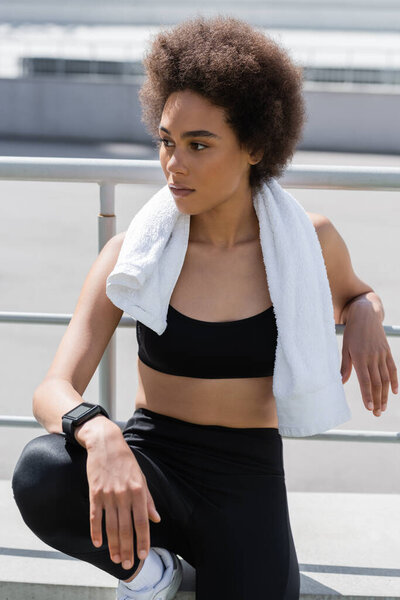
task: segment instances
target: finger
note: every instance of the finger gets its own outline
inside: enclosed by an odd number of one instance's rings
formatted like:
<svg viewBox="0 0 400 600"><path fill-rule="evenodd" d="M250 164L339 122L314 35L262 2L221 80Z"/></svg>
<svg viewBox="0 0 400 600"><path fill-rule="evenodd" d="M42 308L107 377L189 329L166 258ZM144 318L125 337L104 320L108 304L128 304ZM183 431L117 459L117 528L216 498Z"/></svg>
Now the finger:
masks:
<svg viewBox="0 0 400 600"><path fill-rule="evenodd" d="M125 506L119 506L118 511L119 535L119 542L122 567L129 570L133 565L134 561L133 538L133 530L131 506L127 505Z"/></svg>
<svg viewBox="0 0 400 600"><path fill-rule="evenodd" d="M139 491L134 491L133 510L134 523L137 540L137 552L140 559L143 559L148 554L150 547L150 543L149 520L148 516L146 495L143 488Z"/></svg>
<svg viewBox="0 0 400 600"><path fill-rule="evenodd" d="M148 513L153 521L159 522L161 519L161 517L157 510L153 499L147 485L147 482L145 482L146 488L147 503Z"/></svg>
<svg viewBox="0 0 400 600"><path fill-rule="evenodd" d="M370 374L372 394L374 407L373 410L375 416L380 416L381 412L382 383L380 372L377 360L373 358L373 362L368 365L368 369Z"/></svg>
<svg viewBox="0 0 400 600"><path fill-rule="evenodd" d="M90 498L90 533L93 544L97 547L100 547L102 544L102 521L103 509L101 503L93 498Z"/></svg>
<svg viewBox="0 0 400 600"><path fill-rule="evenodd" d="M390 350L389 350L387 354L386 362L390 377L392 389L393 394L398 392L398 384L397 369Z"/></svg>
<svg viewBox="0 0 400 600"><path fill-rule="evenodd" d="M111 559L116 563L120 563L121 561L119 545L118 522L118 515L116 507L113 505L106 505L105 509L106 517L105 521L106 523L106 530L107 536L110 555Z"/></svg>
<svg viewBox="0 0 400 600"><path fill-rule="evenodd" d="M386 362L386 356L381 359L379 365L380 375L382 384L381 407L382 411L386 410L390 383L390 378L388 368Z"/></svg>
<svg viewBox="0 0 400 600"><path fill-rule="evenodd" d="M362 367L356 367L356 371L359 382L360 387L363 401L365 406L368 410L372 410L374 407L373 397L371 385L371 380L369 371L366 365Z"/></svg>

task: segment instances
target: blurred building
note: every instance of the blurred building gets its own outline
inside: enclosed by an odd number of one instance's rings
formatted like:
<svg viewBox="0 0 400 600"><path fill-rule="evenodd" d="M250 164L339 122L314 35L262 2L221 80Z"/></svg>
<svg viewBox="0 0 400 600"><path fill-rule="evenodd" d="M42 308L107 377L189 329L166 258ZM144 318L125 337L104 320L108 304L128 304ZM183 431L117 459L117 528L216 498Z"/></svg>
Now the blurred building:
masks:
<svg viewBox="0 0 400 600"><path fill-rule="evenodd" d="M50 139L96 140L149 143L150 139L141 122L137 93L143 79L142 55L149 38L163 26L179 22L198 13L209 15L220 13L236 16L262 28L287 49L295 62L302 67L307 108L307 121L300 147L304 149L399 153L400 121L398 113L400 82L400 7L391 1L354 0L338 3L325 0L293 0L240 2L236 0L220 0L217 5L207 0L197 3L117 0L111 4L102 0L71 1L67 4L46 0L31 1L3 0L0 9L0 135L10 138L27 137Z"/></svg>
<svg viewBox="0 0 400 600"><path fill-rule="evenodd" d="M29 22L33 24L37 23L115 25L148 25L173 24L196 14L214 15L220 13L228 13L257 26L272 28L287 28L329 30L400 31L400 6L396 0L219 0L193 0L189 2L182 0L113 0L71 0L64 2L57 0L2 0L0 7L0 21L18 24Z"/></svg>

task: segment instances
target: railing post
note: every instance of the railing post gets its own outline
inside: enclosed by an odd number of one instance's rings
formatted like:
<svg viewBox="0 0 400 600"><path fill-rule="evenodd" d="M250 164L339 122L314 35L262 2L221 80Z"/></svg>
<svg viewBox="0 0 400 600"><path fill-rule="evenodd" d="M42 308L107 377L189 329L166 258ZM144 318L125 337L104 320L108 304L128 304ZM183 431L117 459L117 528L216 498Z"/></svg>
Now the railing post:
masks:
<svg viewBox="0 0 400 600"><path fill-rule="evenodd" d="M113 420L116 416L116 338L114 333L105 351L99 364L99 404L105 408ZM115 235L116 231L115 202L115 183L100 183L100 212L98 216L98 251L100 252L109 239Z"/></svg>

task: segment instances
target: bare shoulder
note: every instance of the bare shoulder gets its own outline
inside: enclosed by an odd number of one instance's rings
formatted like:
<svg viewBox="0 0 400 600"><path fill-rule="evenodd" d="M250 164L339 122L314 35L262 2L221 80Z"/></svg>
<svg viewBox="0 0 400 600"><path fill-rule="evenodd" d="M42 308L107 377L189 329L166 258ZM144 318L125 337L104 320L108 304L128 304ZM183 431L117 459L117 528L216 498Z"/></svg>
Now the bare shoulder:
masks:
<svg viewBox="0 0 400 600"><path fill-rule="evenodd" d="M337 245L339 238L339 233L336 229L331 221L327 216L317 213L307 212L308 217L309 217L316 231L321 247L324 257L329 251L329 247Z"/></svg>
<svg viewBox="0 0 400 600"><path fill-rule="evenodd" d="M321 214L317 213L307 212L306 210L306 213L310 219L315 228L317 232L317 233L329 225L330 221L327 217Z"/></svg>
<svg viewBox="0 0 400 600"><path fill-rule="evenodd" d="M114 249L119 251L125 238L126 232L127 231L123 231L113 236L109 241L110 245L111 245L115 248Z"/></svg>
<svg viewBox="0 0 400 600"><path fill-rule="evenodd" d="M110 269L110 273L117 260L125 237L126 231L116 234L109 239L103 247L98 256L97 261L102 263L106 269Z"/></svg>

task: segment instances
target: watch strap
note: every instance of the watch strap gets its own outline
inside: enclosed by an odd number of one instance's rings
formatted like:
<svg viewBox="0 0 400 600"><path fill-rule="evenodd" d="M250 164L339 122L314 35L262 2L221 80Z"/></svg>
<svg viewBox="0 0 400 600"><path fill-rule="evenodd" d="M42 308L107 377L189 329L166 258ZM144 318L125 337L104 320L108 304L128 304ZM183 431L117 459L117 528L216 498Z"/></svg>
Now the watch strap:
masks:
<svg viewBox="0 0 400 600"><path fill-rule="evenodd" d="M62 416L62 428L65 435L66 439L76 445L80 445L76 439L74 434L75 428L81 425L92 418L100 414L110 418L106 410L102 406L98 404L93 404L84 402L79 405L67 413ZM73 410L83 405L87 406L88 410L87 414L85 414L79 417L74 417Z"/></svg>

